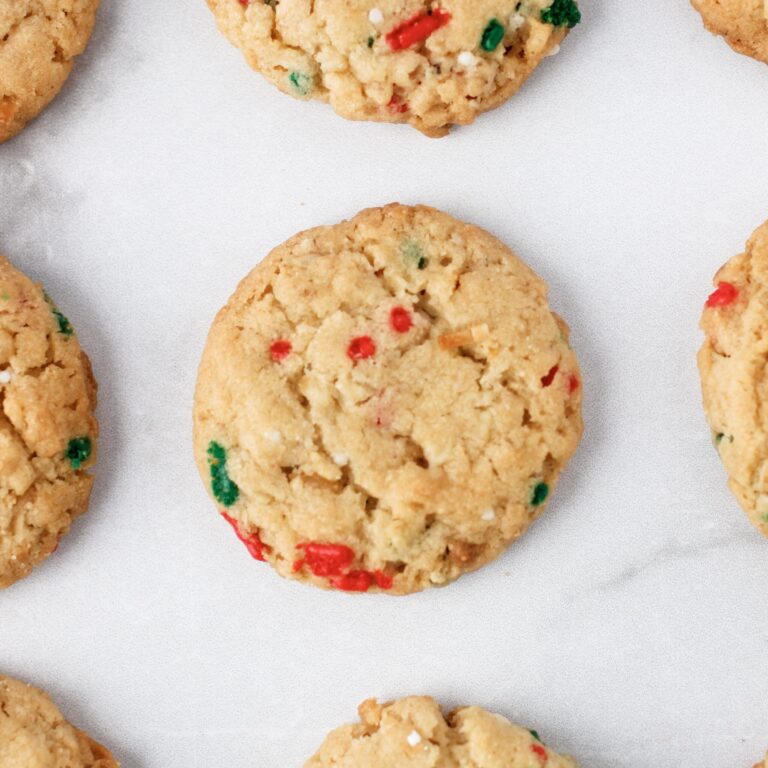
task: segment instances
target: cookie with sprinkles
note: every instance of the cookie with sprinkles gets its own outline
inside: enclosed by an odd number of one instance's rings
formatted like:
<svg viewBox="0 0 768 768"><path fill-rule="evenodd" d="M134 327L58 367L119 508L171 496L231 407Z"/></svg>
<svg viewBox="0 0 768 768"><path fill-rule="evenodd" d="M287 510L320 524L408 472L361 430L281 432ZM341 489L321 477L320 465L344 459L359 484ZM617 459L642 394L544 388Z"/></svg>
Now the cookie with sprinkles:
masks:
<svg viewBox="0 0 768 768"><path fill-rule="evenodd" d="M476 707L459 708L446 715L435 701L428 697L413 696L381 705L374 698L365 702L358 709L360 722L343 726L331 733L314 756L306 762L304 768L401 768L405 765L414 768L474 768L478 766L513 768L578 768L573 759L560 755L544 744L536 731L515 725L502 716Z"/></svg>
<svg viewBox="0 0 768 768"><path fill-rule="evenodd" d="M119 768L118 764L108 750L66 721L62 714L47 694L38 689L0 674L0 765L23 768Z"/></svg>
<svg viewBox="0 0 768 768"><path fill-rule="evenodd" d="M70 322L45 293L4 258L0 257L0 504L0 587L6 587L29 573L33 567L56 550L59 540L68 531L73 520L87 510L93 480L89 470L94 464L98 427L94 414L96 402L96 387L89 360L81 348Z"/></svg>
<svg viewBox="0 0 768 768"><path fill-rule="evenodd" d="M38 115L58 93L70 74L76 57L84 51L94 26L99 0L4 0L0 5L0 143L12 137L22 130L28 122Z"/></svg>
<svg viewBox="0 0 768 768"><path fill-rule="evenodd" d="M267 561L282 575L328 589L403 594L446 583L493 560L530 526L546 505L560 473L575 450L581 434L581 378L564 323L548 308L546 285L495 237L431 208L393 205L363 212L350 221L301 233L273 251L242 283L213 323L200 368L194 410L196 459L203 479L223 515L254 558Z"/></svg>
<svg viewBox="0 0 768 768"><path fill-rule="evenodd" d="M715 288L706 300L701 322L706 337L698 356L705 412L711 428L714 444L729 476L729 486L751 520L764 534L768 536L768 415L764 406L768 382L768 221L751 236L744 252L726 263L715 276Z"/></svg>
<svg viewBox="0 0 768 768"><path fill-rule="evenodd" d="M296 0L208 0L221 32L242 51L249 64L286 93L302 99L316 99L330 103L336 112L347 119L408 123L429 136L444 136L453 124L470 124L481 113L495 108L514 95L546 55L555 54L569 30L582 20L576 0L364 0L353 3L341 0L307 3Z"/></svg>
<svg viewBox="0 0 768 768"><path fill-rule="evenodd" d="M768 0L691 0L692 4L700 13L708 30L714 34L722 36L734 50L768 63Z"/></svg>

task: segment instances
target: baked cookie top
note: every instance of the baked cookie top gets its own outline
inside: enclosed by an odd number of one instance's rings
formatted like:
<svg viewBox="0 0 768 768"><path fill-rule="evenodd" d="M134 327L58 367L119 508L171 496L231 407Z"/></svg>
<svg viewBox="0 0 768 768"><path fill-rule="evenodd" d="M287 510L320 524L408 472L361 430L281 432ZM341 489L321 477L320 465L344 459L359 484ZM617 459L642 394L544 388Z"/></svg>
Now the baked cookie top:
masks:
<svg viewBox="0 0 768 768"><path fill-rule="evenodd" d="M0 5L0 143L14 136L54 98L70 74L74 57L83 52L92 32L99 0L1 0Z"/></svg>
<svg viewBox="0 0 768 768"><path fill-rule="evenodd" d="M382 590L402 594L445 583L494 559L540 514L563 466L574 452L582 432L580 375L564 324L548 309L546 284L492 235L431 208L393 205L365 211L350 221L301 233L273 251L241 284L213 324L200 367L194 411L196 459L208 489L253 555L268 562L282 575L323 587L353 591Z"/></svg>
<svg viewBox="0 0 768 768"><path fill-rule="evenodd" d="M0 587L5 587L29 573L32 567L54 551L61 536L67 532L73 519L86 511L93 481L88 471L94 460L98 426L93 414L96 403L96 388L88 358L83 352L69 322L38 287L0 256L0 479Z"/></svg>
<svg viewBox="0 0 768 768"><path fill-rule="evenodd" d="M330 103L337 113L349 119L409 123L429 136L444 136L452 124L470 124L479 113L492 109L514 94L544 57L555 52L568 30L582 19L575 0L320 0L311 4L300 0L208 0L222 33L243 52L249 64L285 92L300 98L316 98Z"/></svg>
<svg viewBox="0 0 768 768"><path fill-rule="evenodd" d="M435 701L427 697L410 697L380 706L375 700L368 700L359 707L360 723L340 727L332 732L314 756L305 764L305 768L401 768L406 764L410 768L528 768L578 768L571 758L559 755L543 744L537 733L510 723L506 718L476 707L459 708L445 717Z"/></svg>
<svg viewBox="0 0 768 768"><path fill-rule="evenodd" d="M693 5L702 15L705 25L712 33L723 36L734 50L768 63L768 0L691 0Z"/></svg>
<svg viewBox="0 0 768 768"><path fill-rule="evenodd" d="M8 677L0 675L0 764L5 768L120 768L108 750L68 723L46 693L38 689Z"/></svg>
<svg viewBox="0 0 768 768"><path fill-rule="evenodd" d="M764 534L768 535L768 354L768 221L750 238L745 252L731 259L715 276L716 289L707 300L701 322L706 337L698 357L706 415L713 432L714 442L730 478L729 486L752 521Z"/></svg>

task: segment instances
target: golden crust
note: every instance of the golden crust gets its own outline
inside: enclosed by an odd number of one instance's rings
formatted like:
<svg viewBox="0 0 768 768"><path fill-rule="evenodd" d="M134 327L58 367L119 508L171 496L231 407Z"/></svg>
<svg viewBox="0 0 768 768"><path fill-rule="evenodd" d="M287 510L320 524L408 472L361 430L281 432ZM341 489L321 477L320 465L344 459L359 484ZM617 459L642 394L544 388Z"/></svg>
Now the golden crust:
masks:
<svg viewBox="0 0 768 768"><path fill-rule="evenodd" d="M707 29L714 34L723 36L732 48L738 52L768 63L768 22L764 0L692 0L692 4L701 14Z"/></svg>

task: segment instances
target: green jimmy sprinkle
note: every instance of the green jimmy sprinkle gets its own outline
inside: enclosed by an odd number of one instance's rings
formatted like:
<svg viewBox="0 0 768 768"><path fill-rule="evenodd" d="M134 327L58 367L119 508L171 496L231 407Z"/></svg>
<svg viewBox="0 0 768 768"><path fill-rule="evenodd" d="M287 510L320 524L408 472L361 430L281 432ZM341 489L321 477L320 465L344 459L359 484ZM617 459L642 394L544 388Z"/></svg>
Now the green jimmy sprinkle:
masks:
<svg viewBox="0 0 768 768"><path fill-rule="evenodd" d="M504 38L505 32L505 28L498 20L494 18L488 24L483 32L480 45L483 50L489 52L495 51Z"/></svg>
<svg viewBox="0 0 768 768"><path fill-rule="evenodd" d="M571 28L577 25L581 20L581 13L576 3L572 0L554 0L549 7L541 11L541 19L544 23Z"/></svg>
<svg viewBox="0 0 768 768"><path fill-rule="evenodd" d="M534 487L531 494L530 502L532 506L537 507L546 501L549 494L549 486L544 482L538 482Z"/></svg>
<svg viewBox="0 0 768 768"><path fill-rule="evenodd" d="M60 333L66 336L71 336L73 333L73 329L67 317L62 314L58 309L52 307L52 312L58 324L58 328Z"/></svg>
<svg viewBox="0 0 768 768"><path fill-rule="evenodd" d="M532 729L528 731L534 739L539 743L543 743L537 731Z"/></svg>
<svg viewBox="0 0 768 768"><path fill-rule="evenodd" d="M207 452L211 478L212 492L217 501L226 507L231 507L237 500L239 496L239 487L229 476L227 468L227 453L224 447L216 441L210 441Z"/></svg>
<svg viewBox="0 0 768 768"><path fill-rule="evenodd" d="M417 268L417 269L422 270L426 268L429 262L424 253L422 246L416 240L410 239L404 242L401 247L401 254L406 263Z"/></svg>
<svg viewBox="0 0 768 768"><path fill-rule="evenodd" d="M68 444L65 455L74 470L79 470L92 454L92 442L89 436L84 436L71 439Z"/></svg>
<svg viewBox="0 0 768 768"><path fill-rule="evenodd" d="M293 70L290 74L288 79L296 93L302 96L308 95L313 90L313 79L311 75Z"/></svg>

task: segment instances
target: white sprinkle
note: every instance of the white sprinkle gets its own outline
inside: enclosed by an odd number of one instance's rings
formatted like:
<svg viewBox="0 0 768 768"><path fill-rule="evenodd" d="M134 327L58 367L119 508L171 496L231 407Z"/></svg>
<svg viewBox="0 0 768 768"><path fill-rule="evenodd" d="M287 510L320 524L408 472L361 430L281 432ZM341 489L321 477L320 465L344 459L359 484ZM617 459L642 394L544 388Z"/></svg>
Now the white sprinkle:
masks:
<svg viewBox="0 0 768 768"><path fill-rule="evenodd" d="M369 20L372 24L377 25L381 24L384 20L384 16L382 12L379 8L373 8L369 13Z"/></svg>
<svg viewBox="0 0 768 768"><path fill-rule="evenodd" d="M332 458L335 464L340 465L338 466L343 466L347 465L349 461L349 457L343 453L337 452L332 454Z"/></svg>
<svg viewBox="0 0 768 768"><path fill-rule="evenodd" d="M417 746L422 740L421 735L417 731L413 730L407 737L407 741L410 746L413 747Z"/></svg>
<svg viewBox="0 0 768 768"><path fill-rule="evenodd" d="M559 45L555 45L546 55L547 57L554 56L558 54L560 50L560 46Z"/></svg>
<svg viewBox="0 0 768 768"><path fill-rule="evenodd" d="M458 57L458 61L461 66L468 68L473 68L477 64L477 60L475 56L469 51L462 51Z"/></svg>
<svg viewBox="0 0 768 768"><path fill-rule="evenodd" d="M6 369L1 371L0 372L0 384L6 384L10 383L12 376L10 370Z"/></svg>
<svg viewBox="0 0 768 768"><path fill-rule="evenodd" d="M509 20L509 30L513 32L521 28L525 22L525 18L522 14L518 13L513 13Z"/></svg>
<svg viewBox="0 0 768 768"><path fill-rule="evenodd" d="M486 509L482 514L482 519L485 521L493 521L496 517L496 512L492 509Z"/></svg>
<svg viewBox="0 0 768 768"><path fill-rule="evenodd" d="M276 430L267 430L263 432L263 437L267 440L271 442L276 444L282 442L282 435L280 431Z"/></svg>

